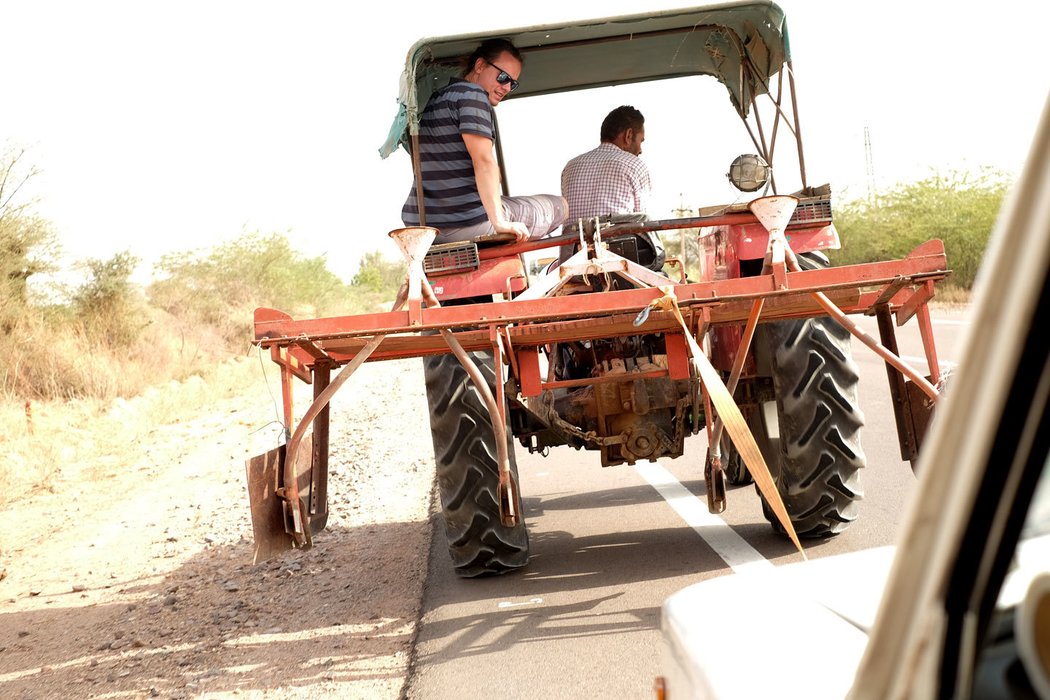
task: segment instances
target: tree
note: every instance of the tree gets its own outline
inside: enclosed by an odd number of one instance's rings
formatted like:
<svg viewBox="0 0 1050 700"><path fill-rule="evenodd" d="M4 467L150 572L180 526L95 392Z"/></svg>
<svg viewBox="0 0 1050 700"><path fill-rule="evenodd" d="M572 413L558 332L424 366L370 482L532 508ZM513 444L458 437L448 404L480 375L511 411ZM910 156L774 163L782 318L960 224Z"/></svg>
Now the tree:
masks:
<svg viewBox="0 0 1050 700"><path fill-rule="evenodd" d="M373 292L388 294L392 298L399 288L405 277L405 262L391 262L385 259L379 251L373 251L365 254L360 263L359 268L353 279L353 284L364 287Z"/></svg>
<svg viewBox="0 0 1050 700"><path fill-rule="evenodd" d="M25 154L24 150L5 152L0 163L0 333L10 334L14 326L25 311L28 304L28 281L31 276L54 269L51 262L57 255L57 239L48 222L35 215L30 208L31 202L23 196L23 186L39 172L34 168L25 169L21 162Z"/></svg>
<svg viewBox="0 0 1050 700"><path fill-rule="evenodd" d="M155 268L163 277L150 285L148 292L152 303L188 323L203 323L217 328L231 342L240 342L249 337L251 310L258 306L271 306L290 311L302 308L307 315L316 315L318 310L338 307L347 295L346 285L328 269L323 256L307 257L293 250L285 235L249 233L208 251L185 251L163 256Z"/></svg>
<svg viewBox="0 0 1050 700"><path fill-rule="evenodd" d="M142 306L130 278L140 260L127 250L115 255L108 260L90 259L85 263L89 273L88 278L73 295L73 307L89 334L112 345L123 346L131 344L145 324Z"/></svg>
<svg viewBox="0 0 1050 700"><path fill-rule="evenodd" d="M661 232L660 238L665 250L665 254L668 259L676 259L681 263L682 267L667 265L665 269L666 274L677 279L684 269L690 279L695 280L699 278L700 253L699 228L687 228ZM681 204L673 210L674 218L687 218L696 216L698 212Z"/></svg>

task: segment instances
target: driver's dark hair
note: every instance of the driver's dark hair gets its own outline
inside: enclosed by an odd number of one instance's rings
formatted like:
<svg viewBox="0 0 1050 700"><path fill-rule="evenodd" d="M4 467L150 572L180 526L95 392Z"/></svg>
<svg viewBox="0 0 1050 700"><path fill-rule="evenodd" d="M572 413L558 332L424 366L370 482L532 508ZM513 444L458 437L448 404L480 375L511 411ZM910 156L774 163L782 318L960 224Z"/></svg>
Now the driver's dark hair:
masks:
<svg viewBox="0 0 1050 700"><path fill-rule="evenodd" d="M463 74L463 78L470 74L479 58L491 63L501 54L505 52L509 53L521 63L525 63L520 52L509 40L501 38L494 38L483 41L468 58Z"/></svg>
<svg viewBox="0 0 1050 700"><path fill-rule="evenodd" d="M602 142L612 142L621 133L630 127L636 131L641 130L644 125L644 118L641 112L632 106L624 105L612 110L603 121L600 134Z"/></svg>

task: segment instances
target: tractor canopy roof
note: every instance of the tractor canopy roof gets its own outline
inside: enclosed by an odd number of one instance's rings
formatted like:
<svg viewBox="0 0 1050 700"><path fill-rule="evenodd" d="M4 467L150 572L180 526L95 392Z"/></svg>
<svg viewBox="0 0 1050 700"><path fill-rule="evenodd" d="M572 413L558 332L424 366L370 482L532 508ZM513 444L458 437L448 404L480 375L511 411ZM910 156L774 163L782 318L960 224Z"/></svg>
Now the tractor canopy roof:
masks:
<svg viewBox="0 0 1050 700"><path fill-rule="evenodd" d="M385 158L418 129L419 116L432 93L463 73L467 58L483 40L496 37L507 38L523 53L525 68L520 86L507 99L693 75L712 75L725 85L740 117L746 118L753 98L769 92L769 80L790 57L786 18L781 8L769 0L725 3L653 13L600 18L561 24L540 25L489 32L420 39L409 50L400 85L399 110L380 153Z"/></svg>

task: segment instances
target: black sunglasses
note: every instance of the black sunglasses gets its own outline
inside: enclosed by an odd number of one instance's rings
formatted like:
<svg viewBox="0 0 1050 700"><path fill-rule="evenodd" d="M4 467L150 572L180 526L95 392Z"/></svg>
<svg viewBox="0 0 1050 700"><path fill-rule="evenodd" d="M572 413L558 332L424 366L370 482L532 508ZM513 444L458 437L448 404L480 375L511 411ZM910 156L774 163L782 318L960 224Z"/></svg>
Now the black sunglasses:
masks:
<svg viewBox="0 0 1050 700"><path fill-rule="evenodd" d="M504 85L509 84L511 93L517 88L520 83L516 80L512 79L508 73L495 64L486 59L486 62L493 67L497 68L499 72L496 78L497 83Z"/></svg>

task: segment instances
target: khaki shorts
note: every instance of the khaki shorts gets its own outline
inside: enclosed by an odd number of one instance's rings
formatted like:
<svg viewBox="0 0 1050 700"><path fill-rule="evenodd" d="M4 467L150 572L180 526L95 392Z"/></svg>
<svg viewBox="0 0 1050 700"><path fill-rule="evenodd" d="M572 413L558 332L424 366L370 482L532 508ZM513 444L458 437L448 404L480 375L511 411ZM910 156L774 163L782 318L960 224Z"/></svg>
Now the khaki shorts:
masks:
<svg viewBox="0 0 1050 700"><path fill-rule="evenodd" d="M559 195L535 195L531 196L505 197L501 199L505 216L508 221L522 222L528 228L531 239L544 237L558 228L567 219L568 209L566 201ZM490 222L486 221L472 226L460 228L442 227L434 243L446 243L473 240L494 235L495 232Z"/></svg>

